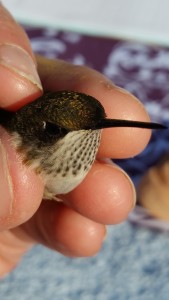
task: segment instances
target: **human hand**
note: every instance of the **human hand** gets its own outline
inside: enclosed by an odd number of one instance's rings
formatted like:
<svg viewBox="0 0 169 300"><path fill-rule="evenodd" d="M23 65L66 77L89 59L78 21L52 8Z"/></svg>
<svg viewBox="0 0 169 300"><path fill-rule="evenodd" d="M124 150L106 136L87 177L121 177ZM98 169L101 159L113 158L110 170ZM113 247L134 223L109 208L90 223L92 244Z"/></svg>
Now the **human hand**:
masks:
<svg viewBox="0 0 169 300"><path fill-rule="evenodd" d="M102 158L108 157L119 158L126 158L137 154L145 148L150 136L150 130L127 128L116 128L103 130L101 144L98 153L97 159L84 181L72 192L62 197L63 202L59 203L52 201L42 201L43 189L43 180L31 170L22 164L19 154L15 152L8 134L4 129L0 127L0 188L1 192L0 221L0 276L4 275L14 267L25 252L35 243L40 243L69 256L89 256L95 254L100 248L106 232L105 225L118 223L126 219L135 202L135 193L133 185L127 175L117 166ZM20 26L15 22L1 4L0 6L1 31L0 36L0 74L1 78L0 87L0 106L9 109L16 109L33 100L42 94L40 82L36 70L36 63L28 39ZM65 62L50 60L37 56L38 70L44 90L73 90L90 94L99 100L105 108L108 117L113 118L149 121L149 118L142 105L130 94L112 85L110 81L99 73L86 67L74 66Z"/></svg>

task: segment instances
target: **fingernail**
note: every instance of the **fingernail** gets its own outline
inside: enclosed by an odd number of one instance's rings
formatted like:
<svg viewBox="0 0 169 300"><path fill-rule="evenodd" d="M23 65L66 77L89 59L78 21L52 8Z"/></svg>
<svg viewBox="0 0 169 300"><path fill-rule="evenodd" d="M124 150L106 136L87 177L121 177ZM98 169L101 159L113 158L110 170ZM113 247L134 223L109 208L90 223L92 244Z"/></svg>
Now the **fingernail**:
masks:
<svg viewBox="0 0 169 300"><path fill-rule="evenodd" d="M27 79L27 80L31 82L38 87L38 89L42 90L42 86L37 72L35 63L31 57L25 50L20 47L16 45L10 44L0 44L0 64L4 66L23 77Z"/></svg>
<svg viewBox="0 0 169 300"><path fill-rule="evenodd" d="M129 181L133 196L132 207L131 206L132 210L135 206L136 202L136 192L135 187L131 179L127 173L122 169L120 167L120 169L123 173L124 175L128 180Z"/></svg>
<svg viewBox="0 0 169 300"><path fill-rule="evenodd" d="M114 85L114 89L115 89L120 92L124 94L125 95L129 95L134 97L129 91L123 88L116 85Z"/></svg>
<svg viewBox="0 0 169 300"><path fill-rule="evenodd" d="M114 89L121 93L122 94L126 95L124 96L130 96L128 97L132 98L139 103L139 106L140 104L143 108L144 106L143 105L137 97L127 90L123 88L118 86L114 86Z"/></svg>
<svg viewBox="0 0 169 300"><path fill-rule="evenodd" d="M5 149L1 141L0 142L0 218L8 216L10 213L12 208L13 192L12 182L11 177L9 171L8 165L7 156Z"/></svg>
<svg viewBox="0 0 169 300"><path fill-rule="evenodd" d="M120 167L114 163L114 162L110 160L108 163L109 164L113 165L115 169L116 168L119 169L127 179L129 181L132 193L133 194L132 209L135 207L136 201L136 192L135 187L131 179L127 173Z"/></svg>

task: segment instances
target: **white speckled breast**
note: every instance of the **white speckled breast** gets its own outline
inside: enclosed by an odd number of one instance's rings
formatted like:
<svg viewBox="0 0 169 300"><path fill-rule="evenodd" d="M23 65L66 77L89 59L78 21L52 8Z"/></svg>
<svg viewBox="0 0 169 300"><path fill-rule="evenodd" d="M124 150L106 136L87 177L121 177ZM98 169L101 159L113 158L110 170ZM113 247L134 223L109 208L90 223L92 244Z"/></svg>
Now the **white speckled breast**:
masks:
<svg viewBox="0 0 169 300"><path fill-rule="evenodd" d="M84 178L87 174L93 163L95 159L100 142L101 130L79 130L70 132L61 139L51 146L42 147L42 148L38 150L38 154L37 157L33 157L33 147L29 147L22 150L22 142L20 138L17 133L13 134L13 138L16 148L20 149L23 154L23 162L25 162L37 172L41 174L44 180L45 185L44 196L45 199L55 199L57 194L64 194L69 192L79 185Z"/></svg>
<svg viewBox="0 0 169 300"><path fill-rule="evenodd" d="M74 131L69 133L61 140L54 145L51 150L51 154L47 160L42 162L43 168L42 174L44 178L45 182L45 189L44 198L53 198L54 195L67 193L75 188L84 178L87 174L95 159L98 148L99 147L101 130L81 130L79 131Z"/></svg>

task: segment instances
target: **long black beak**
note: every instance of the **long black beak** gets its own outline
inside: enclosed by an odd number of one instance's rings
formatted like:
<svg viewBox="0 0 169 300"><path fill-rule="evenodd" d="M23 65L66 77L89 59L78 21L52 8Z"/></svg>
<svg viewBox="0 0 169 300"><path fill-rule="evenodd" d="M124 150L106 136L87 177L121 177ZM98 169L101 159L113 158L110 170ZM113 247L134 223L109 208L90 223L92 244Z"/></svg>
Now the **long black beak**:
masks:
<svg viewBox="0 0 169 300"><path fill-rule="evenodd" d="M149 122L135 121L129 120L111 119L105 119L107 118L100 120L99 122L94 129L112 128L113 127L132 127L137 128L154 129L167 129L168 127L164 125L157 123Z"/></svg>

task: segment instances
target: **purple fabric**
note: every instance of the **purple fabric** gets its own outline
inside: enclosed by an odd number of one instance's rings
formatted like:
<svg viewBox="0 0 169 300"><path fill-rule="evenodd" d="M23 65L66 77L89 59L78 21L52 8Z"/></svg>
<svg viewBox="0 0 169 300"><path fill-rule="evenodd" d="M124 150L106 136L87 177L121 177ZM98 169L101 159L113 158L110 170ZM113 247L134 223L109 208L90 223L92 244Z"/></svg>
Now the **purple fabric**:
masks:
<svg viewBox="0 0 169 300"><path fill-rule="evenodd" d="M31 40L34 51L49 57L63 59L71 62L75 64L86 65L103 73L111 79L116 84L127 89L138 97L142 102L146 103L151 114L156 115L156 119L160 119L169 118L169 49L164 47L150 46L138 43L112 39L108 38L94 37L82 35L72 32L64 32L51 29L40 28L38 29L26 27L27 34Z"/></svg>

